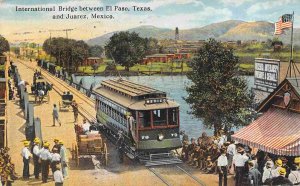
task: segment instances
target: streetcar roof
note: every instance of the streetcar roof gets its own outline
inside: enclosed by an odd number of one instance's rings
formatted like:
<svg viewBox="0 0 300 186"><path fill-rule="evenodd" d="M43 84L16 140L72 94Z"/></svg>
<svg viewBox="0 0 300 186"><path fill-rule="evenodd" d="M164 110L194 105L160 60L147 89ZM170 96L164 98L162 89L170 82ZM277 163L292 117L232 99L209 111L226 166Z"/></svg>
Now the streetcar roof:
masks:
<svg viewBox="0 0 300 186"><path fill-rule="evenodd" d="M113 79L102 81L101 85L105 87L113 90L122 94L129 95L127 96L134 97L146 95L153 94L160 95L166 97L166 93L153 88L138 84L121 78L117 79Z"/></svg>
<svg viewBox="0 0 300 186"><path fill-rule="evenodd" d="M131 99L130 97L116 93L107 89L103 87L100 87L96 89L95 92L112 101L123 106L133 110L147 110L162 109L178 107L180 106L175 102L170 100L165 101L165 102L150 104L145 104L145 100L141 100Z"/></svg>

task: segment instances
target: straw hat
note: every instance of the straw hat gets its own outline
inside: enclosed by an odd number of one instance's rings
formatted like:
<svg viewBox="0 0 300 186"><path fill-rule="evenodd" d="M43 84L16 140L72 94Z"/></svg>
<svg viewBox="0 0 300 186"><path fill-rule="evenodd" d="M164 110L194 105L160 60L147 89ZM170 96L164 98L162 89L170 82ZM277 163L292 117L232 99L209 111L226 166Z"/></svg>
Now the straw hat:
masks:
<svg viewBox="0 0 300 186"><path fill-rule="evenodd" d="M299 164L300 162L300 157L296 157L294 160L294 163Z"/></svg>
<svg viewBox="0 0 300 186"><path fill-rule="evenodd" d="M282 166L282 160L281 159L277 159L275 162L275 166L276 165L280 167Z"/></svg>
<svg viewBox="0 0 300 186"><path fill-rule="evenodd" d="M211 156L208 156L207 159L207 161L211 161Z"/></svg>
<svg viewBox="0 0 300 186"><path fill-rule="evenodd" d="M29 141L24 141L23 143L25 147L28 147L30 143Z"/></svg>
<svg viewBox="0 0 300 186"><path fill-rule="evenodd" d="M60 145L64 145L64 142L60 140L59 143Z"/></svg>
<svg viewBox="0 0 300 186"><path fill-rule="evenodd" d="M51 145L47 142L45 142L43 146L43 147L47 148Z"/></svg>
<svg viewBox="0 0 300 186"><path fill-rule="evenodd" d="M54 138L54 142L59 142L59 139L58 138Z"/></svg>
<svg viewBox="0 0 300 186"><path fill-rule="evenodd" d="M40 139L39 138L35 138L34 140L34 144L35 143L39 144L40 143Z"/></svg>
<svg viewBox="0 0 300 186"><path fill-rule="evenodd" d="M284 168L280 168L278 171L280 175L285 175L286 173L286 169Z"/></svg>

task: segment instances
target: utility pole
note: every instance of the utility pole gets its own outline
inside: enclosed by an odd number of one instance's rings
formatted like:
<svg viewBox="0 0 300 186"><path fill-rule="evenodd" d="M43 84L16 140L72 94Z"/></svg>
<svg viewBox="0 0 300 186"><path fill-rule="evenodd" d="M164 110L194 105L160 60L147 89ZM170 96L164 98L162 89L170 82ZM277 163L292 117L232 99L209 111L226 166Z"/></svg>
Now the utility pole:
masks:
<svg viewBox="0 0 300 186"><path fill-rule="evenodd" d="M74 29L64 29L63 31L67 32L66 33L66 37L68 40L68 31L72 31Z"/></svg>

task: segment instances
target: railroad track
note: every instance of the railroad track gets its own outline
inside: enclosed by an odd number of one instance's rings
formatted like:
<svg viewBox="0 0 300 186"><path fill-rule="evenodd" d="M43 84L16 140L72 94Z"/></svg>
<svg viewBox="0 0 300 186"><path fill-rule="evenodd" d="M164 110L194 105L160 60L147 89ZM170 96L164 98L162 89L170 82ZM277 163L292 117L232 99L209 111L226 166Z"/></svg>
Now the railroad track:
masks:
<svg viewBox="0 0 300 186"><path fill-rule="evenodd" d="M69 91L80 100L78 105L79 111L80 114L89 120L92 121L96 122L96 120L95 115L92 115L89 110L93 110L95 105L95 101L93 99L89 98L84 94L78 91L78 90L71 86L66 84L67 83L58 78L53 76L52 74L45 70L41 68L42 72L42 76L52 84L54 85L53 88L60 96L61 94L62 96L63 92ZM25 63L21 60L16 59L18 60L17 61L33 71L35 70L35 67L33 67ZM90 107L91 108L87 109L80 105L80 102L84 103Z"/></svg>
<svg viewBox="0 0 300 186"><path fill-rule="evenodd" d="M159 169L170 168L174 171L174 168L178 170L182 173L183 172L187 177L188 180L189 178L191 182L195 183L194 185L206 186L206 184L202 181L200 180L189 172L184 169L181 167L177 165L171 165L173 166L165 167L159 167L157 170L157 168L152 167L148 167L149 172L150 171L157 177L166 185L168 186L177 185L171 183L175 181L168 181L168 179L161 174L159 173L158 169Z"/></svg>

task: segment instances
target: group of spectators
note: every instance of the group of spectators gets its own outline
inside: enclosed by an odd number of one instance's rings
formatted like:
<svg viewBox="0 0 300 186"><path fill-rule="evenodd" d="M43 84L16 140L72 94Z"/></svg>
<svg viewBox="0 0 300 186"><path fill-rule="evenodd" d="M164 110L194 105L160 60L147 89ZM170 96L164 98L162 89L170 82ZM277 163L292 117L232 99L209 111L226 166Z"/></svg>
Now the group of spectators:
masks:
<svg viewBox="0 0 300 186"><path fill-rule="evenodd" d="M49 170L51 168L55 185L63 185L63 181L68 175L68 166L67 164L68 160L66 156L66 149L63 142L57 139L54 139L54 144L52 149L50 152L50 143L46 141L42 144L39 138L35 138L30 148L30 141L24 141L24 147L22 150L23 164L24 162L23 173L23 179L29 179L30 175L29 170L29 162L32 157L34 165L34 175L36 179L39 179L40 172L42 175L42 182L44 183L48 182Z"/></svg>
<svg viewBox="0 0 300 186"><path fill-rule="evenodd" d="M230 137L232 133L230 135L226 135L223 130L220 130L216 136L209 136L204 132L197 140L193 138L189 141L188 137L183 131L181 132L183 145L182 154L182 160L188 164L197 168L206 173L210 173L219 174L219 185L227 185L227 175L229 174L234 175L235 183L236 186L253 185L253 186L264 185L300 185L300 157L282 157L259 150L255 153L250 147L234 142Z"/></svg>
<svg viewBox="0 0 300 186"><path fill-rule="evenodd" d="M2 183L2 185L8 185L8 186L12 184L13 180L15 180L17 179L17 175L15 171L15 166L13 162L12 164L11 157L9 154L9 148L5 147L0 149L0 179Z"/></svg>

